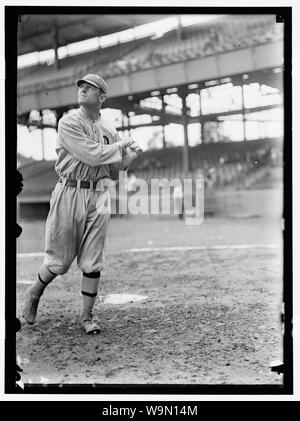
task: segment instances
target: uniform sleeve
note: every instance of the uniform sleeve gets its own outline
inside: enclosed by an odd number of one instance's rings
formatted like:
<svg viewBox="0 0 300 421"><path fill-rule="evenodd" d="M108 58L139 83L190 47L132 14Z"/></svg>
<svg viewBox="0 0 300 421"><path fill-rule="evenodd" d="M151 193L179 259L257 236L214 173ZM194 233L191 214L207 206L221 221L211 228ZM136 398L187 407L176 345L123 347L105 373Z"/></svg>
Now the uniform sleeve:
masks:
<svg viewBox="0 0 300 421"><path fill-rule="evenodd" d="M66 119L60 120L58 126L58 137L62 147L63 147L75 157L82 162L91 166L97 166L107 164L111 164L120 161L122 158L122 142L119 137L118 141L110 145L102 145L93 141L84 133L82 128L78 122L70 118Z"/></svg>
<svg viewBox="0 0 300 421"><path fill-rule="evenodd" d="M126 171L128 170L128 166L125 165L123 161L124 153L124 149L122 150L120 159L116 162L110 165L110 172L111 176L114 180L118 178L119 171ZM121 139L117 130L115 130L114 141L113 139L114 144L121 141Z"/></svg>

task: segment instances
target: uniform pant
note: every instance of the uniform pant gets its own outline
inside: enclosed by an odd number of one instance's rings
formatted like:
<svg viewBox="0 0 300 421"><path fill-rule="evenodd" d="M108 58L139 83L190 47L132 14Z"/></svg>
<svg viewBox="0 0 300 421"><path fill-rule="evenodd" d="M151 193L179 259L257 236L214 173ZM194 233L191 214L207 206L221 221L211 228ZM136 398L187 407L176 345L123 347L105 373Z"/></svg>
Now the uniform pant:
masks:
<svg viewBox="0 0 300 421"><path fill-rule="evenodd" d="M50 202L50 209L47 220L46 225L45 254L44 263L51 272L60 275L67 272L76 256L78 266L82 272L87 273L102 271L104 266L104 246L110 218L110 200L108 191L98 191L84 188L67 186L59 181L53 190Z"/></svg>

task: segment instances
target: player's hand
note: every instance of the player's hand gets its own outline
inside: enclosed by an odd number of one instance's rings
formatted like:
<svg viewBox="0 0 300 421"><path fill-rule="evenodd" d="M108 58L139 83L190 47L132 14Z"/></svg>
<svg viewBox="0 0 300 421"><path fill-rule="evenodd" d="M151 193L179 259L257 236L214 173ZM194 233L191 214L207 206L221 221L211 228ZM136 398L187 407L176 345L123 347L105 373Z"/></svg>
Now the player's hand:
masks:
<svg viewBox="0 0 300 421"><path fill-rule="evenodd" d="M134 140L130 139L126 139L119 141L119 143L121 147L123 152L123 157L125 153L127 153L126 151L128 148L132 150L133 151L135 151L138 155L143 152L141 148Z"/></svg>
<svg viewBox="0 0 300 421"><path fill-rule="evenodd" d="M133 151L137 153L138 155L143 152L140 146L139 144L138 146L138 143L132 140L127 146L128 147Z"/></svg>
<svg viewBox="0 0 300 421"><path fill-rule="evenodd" d="M130 147L136 142L132 139L129 138L124 140L125 148L128 147Z"/></svg>
<svg viewBox="0 0 300 421"><path fill-rule="evenodd" d="M131 139L123 139L118 142L118 143L122 149L122 150L124 154L124 152L127 147L131 147L129 146L135 142Z"/></svg>
<svg viewBox="0 0 300 421"><path fill-rule="evenodd" d="M125 167L128 167L130 164L139 154L136 149L138 146L138 148L140 147L136 144L137 145L132 145L135 147L128 146L125 148L123 157L122 158L123 163Z"/></svg>

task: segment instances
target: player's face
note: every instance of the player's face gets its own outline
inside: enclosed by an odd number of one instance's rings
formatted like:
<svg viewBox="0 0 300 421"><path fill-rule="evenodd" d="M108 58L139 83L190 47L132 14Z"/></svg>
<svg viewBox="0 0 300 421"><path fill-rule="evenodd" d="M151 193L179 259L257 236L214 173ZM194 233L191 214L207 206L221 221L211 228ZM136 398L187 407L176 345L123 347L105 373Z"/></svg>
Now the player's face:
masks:
<svg viewBox="0 0 300 421"><path fill-rule="evenodd" d="M99 107L103 101L103 99L104 95L101 93L99 89L86 82L83 82L78 88L78 104L80 105L84 105L88 107Z"/></svg>

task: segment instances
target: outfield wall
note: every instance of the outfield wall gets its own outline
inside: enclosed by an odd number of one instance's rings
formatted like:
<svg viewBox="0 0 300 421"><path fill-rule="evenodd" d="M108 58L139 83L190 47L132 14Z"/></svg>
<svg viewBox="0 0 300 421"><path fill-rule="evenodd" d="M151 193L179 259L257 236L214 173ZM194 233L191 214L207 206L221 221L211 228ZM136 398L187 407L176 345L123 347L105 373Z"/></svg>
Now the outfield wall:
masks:
<svg viewBox="0 0 300 421"><path fill-rule="evenodd" d="M237 191L221 191L207 196L206 211L216 216L229 217L260 217L271 218L276 217L281 218L283 211L283 193L282 188L275 188L273 189L245 190Z"/></svg>
<svg viewBox="0 0 300 421"><path fill-rule="evenodd" d="M282 188L271 188L273 189L243 190L226 190L222 191L206 192L204 201L205 215L207 216L227 218L253 218L257 217L266 218L281 218L283 211L283 192ZM19 219L32 220L46 220L49 209L49 202L37 203L19 203ZM159 218L161 215L153 215L152 218ZM172 219L177 217L175 215L171 215ZM150 198L149 200L149 210L150 208Z"/></svg>

